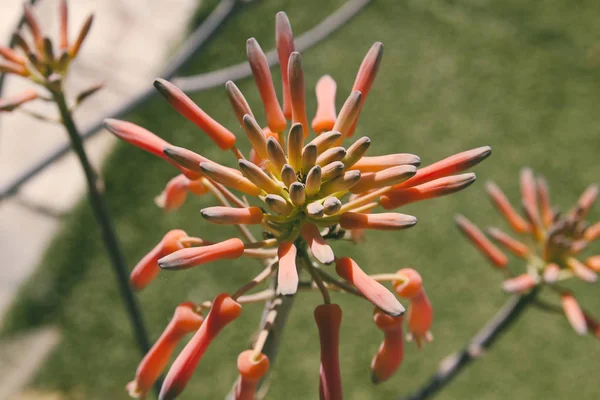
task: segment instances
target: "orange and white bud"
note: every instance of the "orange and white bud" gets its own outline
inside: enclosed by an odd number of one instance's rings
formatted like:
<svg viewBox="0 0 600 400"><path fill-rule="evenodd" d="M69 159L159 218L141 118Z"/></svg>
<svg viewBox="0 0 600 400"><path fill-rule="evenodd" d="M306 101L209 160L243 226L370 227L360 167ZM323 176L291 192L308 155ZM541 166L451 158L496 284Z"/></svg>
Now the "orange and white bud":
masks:
<svg viewBox="0 0 600 400"><path fill-rule="evenodd" d="M360 111L362 97L362 93L358 91L353 91L347 99L342 107L332 130L338 131L343 135L338 141L340 144L346 136L347 137Z"/></svg>
<svg viewBox="0 0 600 400"><path fill-rule="evenodd" d="M548 186L546 180L541 177L537 177L537 193L539 201L541 219L545 227L547 228L551 226L553 222L554 217L554 213L552 210L550 199Z"/></svg>
<svg viewBox="0 0 600 400"><path fill-rule="evenodd" d="M249 225L254 224L260 224L263 217L263 211L258 207L235 208L220 206L215 206L202 209L201 212L202 217L211 222L217 224L245 224Z"/></svg>
<svg viewBox="0 0 600 400"><path fill-rule="evenodd" d="M334 127L336 119L336 110L335 101L337 85L334 79L328 75L323 75L317 82L315 89L317 101L317 110L315 116L312 121L312 128L318 135L322 132L329 131Z"/></svg>
<svg viewBox="0 0 600 400"><path fill-rule="evenodd" d="M33 89L29 89L22 92L17 95L4 99L0 99L0 112L5 111L9 112L14 110L26 103L34 100L39 98L39 93Z"/></svg>
<svg viewBox="0 0 600 400"><path fill-rule="evenodd" d="M299 279L296 264L296 256L297 252L296 248L292 242L284 242L279 245L277 254L279 259L278 275L277 280L277 292L283 295L292 295L296 293Z"/></svg>
<svg viewBox="0 0 600 400"><path fill-rule="evenodd" d="M372 140L368 137L364 136L359 139L355 142L347 149L345 157L341 160L344 164L347 169L350 169L356 162L362 158L370 146Z"/></svg>
<svg viewBox="0 0 600 400"><path fill-rule="evenodd" d="M288 69L288 80L290 93L292 112L292 123L301 123L302 125L305 139L308 136L309 128L306 111L305 96L305 90L304 75L302 67L302 63L300 53L296 52L292 52L289 58Z"/></svg>
<svg viewBox="0 0 600 400"><path fill-rule="evenodd" d="M339 337L342 315L342 311L338 304L324 304L316 307L314 311L314 316L319 332L320 345L321 351L320 374L320 400L343 400L343 392L340 369L339 356Z"/></svg>
<svg viewBox="0 0 600 400"><path fill-rule="evenodd" d="M490 236L500 243L515 255L521 258L526 259L530 252L528 247L524 244L518 241L507 234L503 232L500 229L493 227L487 229L487 231Z"/></svg>
<svg viewBox="0 0 600 400"><path fill-rule="evenodd" d="M423 288L414 296L410 300L407 319L408 323L408 328L410 332L407 337L408 342L414 340L420 350L423 342L431 342L433 339L430 330L433 320L433 309L424 289Z"/></svg>
<svg viewBox="0 0 600 400"><path fill-rule="evenodd" d="M570 324L576 333L580 335L586 335L588 332L588 328L584 314L576 300L571 294L562 294L561 297L561 301L564 312L567 319Z"/></svg>
<svg viewBox="0 0 600 400"><path fill-rule="evenodd" d="M238 162L240 169L244 175L248 178L248 180L261 189L267 192L267 193L280 194L283 192L283 188L281 187L279 182L276 181L269 176L260 168L256 165L246 160L239 160Z"/></svg>
<svg viewBox="0 0 600 400"><path fill-rule="evenodd" d="M508 293L522 293L526 292L535 287L538 282L529 274L525 273L512 278L506 279L503 283L503 290Z"/></svg>
<svg viewBox="0 0 600 400"><path fill-rule="evenodd" d="M403 314L405 309L391 292L381 284L363 272L357 264L351 258L344 257L336 260L336 271L338 275L352 284L373 304L389 315L396 316Z"/></svg>
<svg viewBox="0 0 600 400"><path fill-rule="evenodd" d="M247 55L252 72L264 106L267 122L270 130L274 132L281 132L286 129L287 123L278 101L273 84L272 78L267 59L256 39L252 38L247 40L246 49Z"/></svg>
<svg viewBox="0 0 600 400"><path fill-rule="evenodd" d="M94 16L90 15L84 22L78 34L77 38L70 47L68 51L69 57L72 59L76 58L91 28L93 21Z"/></svg>
<svg viewBox="0 0 600 400"><path fill-rule="evenodd" d="M504 216L515 231L521 233L526 232L530 230L530 226L515 210L499 187L493 182L490 181L486 183L486 190L497 208Z"/></svg>
<svg viewBox="0 0 600 400"><path fill-rule="evenodd" d="M597 255L589 257L585 260L585 265L592 270L596 272L600 272L600 255Z"/></svg>
<svg viewBox="0 0 600 400"><path fill-rule="evenodd" d="M283 215L288 215L293 209L291 205L282 197L278 195L272 194L268 194L270 195L265 196L265 203L270 209L276 213Z"/></svg>
<svg viewBox="0 0 600 400"><path fill-rule="evenodd" d="M294 205L300 207L305 204L306 200L306 196L305 187L301 182L295 182L290 185L289 190L289 195L291 200Z"/></svg>
<svg viewBox="0 0 600 400"><path fill-rule="evenodd" d="M321 168L321 176L322 182L329 181L338 177L343 174L345 169L344 164L340 161L335 161L326 165Z"/></svg>
<svg viewBox="0 0 600 400"><path fill-rule="evenodd" d="M183 248L179 241L182 238L187 236L186 231L175 229L168 232L154 248L139 261L133 269L130 276L130 285L136 290L141 290L147 286L156 276L159 272L158 260Z"/></svg>
<svg viewBox="0 0 600 400"><path fill-rule="evenodd" d="M316 160L316 164L322 167L326 166L326 165L336 161L341 161L346 155L346 149L340 146L336 147L333 147L326 150L318 156Z"/></svg>
<svg viewBox="0 0 600 400"><path fill-rule="evenodd" d="M270 136L267 141L267 151L269 160L273 163L274 167L280 172L285 164L287 164L287 159L284 152L282 147L276 139Z"/></svg>
<svg viewBox="0 0 600 400"><path fill-rule="evenodd" d="M460 175L450 176L441 178L412 187L408 187L404 189L395 189L380 198L380 203L383 208L389 210L414 202L440 197L458 192L470 186L476 179L475 173L466 173ZM399 185L403 185L414 179L418 174L419 169L414 176Z"/></svg>
<svg viewBox="0 0 600 400"><path fill-rule="evenodd" d="M339 192L346 191L356 185L359 180L361 175L359 171L354 170L343 173L344 174L328 181L322 184L319 194L322 197Z"/></svg>
<svg viewBox="0 0 600 400"><path fill-rule="evenodd" d="M329 197L323 202L324 212L325 214L330 215L336 214L341 208L342 207L342 203L338 198L334 197Z"/></svg>
<svg viewBox="0 0 600 400"><path fill-rule="evenodd" d="M551 284L556 282L559 278L560 273L560 269L558 265L554 263L551 263L546 265L543 271L543 278L544 282Z"/></svg>
<svg viewBox="0 0 600 400"><path fill-rule="evenodd" d="M158 264L161 269L170 270L182 270L187 269L210 262L225 259L233 259L238 258L243 255L244 249L244 243L239 239L233 238L221 242L201 247L183 248L159 259Z"/></svg>
<svg viewBox="0 0 600 400"><path fill-rule="evenodd" d="M282 79L283 99L283 113L288 120L292 120L292 102L290 93L290 89L288 81L288 63L291 55L295 50L293 34L290 22L285 12L281 11L276 14L276 43Z"/></svg>
<svg viewBox="0 0 600 400"><path fill-rule="evenodd" d="M196 312L194 304L190 302L185 302L178 305L171 320L159 338L144 357L137 368L135 380L129 383L126 387L131 397L145 399L148 393L165 368L175 348L184 336L199 329L204 319L202 315Z"/></svg>
<svg viewBox="0 0 600 400"><path fill-rule="evenodd" d="M358 91L362 93L362 98L357 116L349 133L348 136L352 136L355 130L359 115L365 101L376 76L383 54L383 44L380 42L376 42L371 47L364 58L358 72L353 86L352 91Z"/></svg>
<svg viewBox="0 0 600 400"><path fill-rule="evenodd" d="M415 270L411 268L405 268L398 270L396 274L404 276L406 280L402 281L393 281L392 283L394 288L397 295L403 298L410 299L418 295L421 291L423 287L421 275Z"/></svg>
<svg viewBox="0 0 600 400"><path fill-rule="evenodd" d="M314 195L319 192L321 186L322 180L321 166L316 165L310 169L307 175L305 184L306 194L309 197Z"/></svg>
<svg viewBox="0 0 600 400"><path fill-rule="evenodd" d="M206 319L200 328L186 345L174 362L168 372L160 392L159 400L172 400L179 396L185 388L209 345L224 327L239 317L241 310L241 305L231 298L228 294L223 293L216 296L213 302L212 307Z"/></svg>
<svg viewBox="0 0 600 400"><path fill-rule="evenodd" d="M268 357L262 353L258 353L258 357L254 358L253 354L253 350L246 350L239 355L237 361L237 367L240 375L236 384L233 395L233 400L254 400L256 391L257 391L259 382L267 373L270 365Z"/></svg>
<svg viewBox="0 0 600 400"><path fill-rule="evenodd" d="M416 217L404 214L396 213L365 214L352 212L345 212L340 217L339 223L342 228L347 229L365 229L388 230L393 230L406 229L414 226L417 222Z"/></svg>
<svg viewBox="0 0 600 400"><path fill-rule="evenodd" d="M361 178L355 186L351 188L351 192L356 194L366 192L371 190L393 185L406 181L416 174L417 168L411 165L400 165L376 172L361 173Z"/></svg>
<svg viewBox="0 0 600 400"><path fill-rule="evenodd" d="M387 380L397 371L403 361L404 351L403 324L404 315L393 317L376 309L373 316L376 326L383 331L384 339L379 348L371 363L371 378L373 383L379 383Z"/></svg>
<svg viewBox="0 0 600 400"><path fill-rule="evenodd" d="M282 169L281 172L281 179L285 186L290 187L291 187L291 185L295 183L299 183L297 180L296 172L294 170L289 164L285 164Z"/></svg>
<svg viewBox="0 0 600 400"><path fill-rule="evenodd" d="M308 144L313 144L317 146L317 151L319 154L328 149L341 137L341 133L336 131L330 131L323 133L318 136Z"/></svg>
<svg viewBox="0 0 600 400"><path fill-rule="evenodd" d="M456 222L461 231L468 237L479 251L484 255L498 268L504 268L508 262L507 256L492 243L487 238L476 226L465 217L461 215L457 215L455 219Z"/></svg>
<svg viewBox="0 0 600 400"><path fill-rule="evenodd" d="M207 114L196 104L180 89L171 83L163 79L156 79L153 84L160 94L164 96L171 106L183 116L197 126L203 131L223 150L228 150L234 146L236 138L230 131L213 119Z"/></svg>
<svg viewBox="0 0 600 400"><path fill-rule="evenodd" d="M421 160L418 156L411 154L400 153L398 154L392 154L381 156L376 156L370 157L366 156L357 161L351 168L354 169L359 170L364 173L369 172L376 172L402 165L412 165L416 166L420 165Z"/></svg>
<svg viewBox="0 0 600 400"><path fill-rule="evenodd" d="M301 235L309 246L314 257L320 262L324 264L329 264L336 260L332 249L323 238L320 233L317 226L311 223L305 223L301 229Z"/></svg>
<svg viewBox="0 0 600 400"><path fill-rule="evenodd" d="M254 116L249 105L241 92L234 82L230 81L227 81L225 86L228 97L234 112L239 122L240 126L243 126L243 119L244 115L248 115L254 119Z"/></svg>
<svg viewBox="0 0 600 400"><path fill-rule="evenodd" d="M230 168L225 167L216 163L206 161L200 163L200 167L203 173L212 179L226 186L240 191L251 196L257 196L264 191L246 178L235 172Z"/></svg>
<svg viewBox="0 0 600 400"><path fill-rule="evenodd" d="M597 274L576 258L571 257L567 261L567 265L572 271L575 276L584 281L591 283L597 282Z"/></svg>

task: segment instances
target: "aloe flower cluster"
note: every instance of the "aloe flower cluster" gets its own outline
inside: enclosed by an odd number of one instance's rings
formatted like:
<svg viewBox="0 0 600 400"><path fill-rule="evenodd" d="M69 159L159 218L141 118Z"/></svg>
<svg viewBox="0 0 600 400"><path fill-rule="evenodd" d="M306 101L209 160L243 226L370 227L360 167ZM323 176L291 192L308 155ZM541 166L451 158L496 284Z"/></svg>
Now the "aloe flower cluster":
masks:
<svg viewBox="0 0 600 400"><path fill-rule="evenodd" d="M392 211L403 205L454 193L474 183L475 174L463 172L486 158L492 152L487 146L460 153L420 169L420 157L410 154L366 155L372 140L368 137L353 138L359 117L382 60L383 45L377 42L370 48L360 66L351 91L338 113L336 109L336 82L328 74L319 79L315 88L318 105L315 116L309 125L305 100L306 90L301 56L295 49L290 23L285 13L279 12L276 19L276 41L282 78L283 108L280 104L265 55L255 38L247 40L246 51L266 117L266 127L261 125L238 87L231 81L226 83L226 92L242 131L252 146L247 158L236 146L238 136L209 116L177 87L161 78L153 84L176 111L203 131L221 150L230 150L235 157L236 169L211 160L191 150L175 146L142 127L125 121L107 120L106 127L119 138L167 161L181 172L168 183L156 202L168 212L179 208L190 194L215 196L220 205L201 210L201 216L210 223L238 227L241 236L215 243L177 229L170 231L135 267L131 275L131 285L138 290L145 288L159 272L187 270L212 261L245 257L257 259L266 267L250 282L231 294L219 293L214 299L191 307L188 302L179 306L172 321L138 368L135 380L127 386L131 395L144 397L168 362L175 344L187 332L195 332L168 370L160 395L160 399L173 399L183 391L208 346L224 328L239 316L244 304L266 302L267 312L251 349L242 351L238 359L239 378L233 391L234 399L253 399L258 385L269 369L269 356L263 349L284 297L294 295L300 290L320 292L324 301L314 312L321 343L320 394L321 399L342 399L342 387L338 350L342 320L342 308L331 302L329 291L340 291L364 298L374 306L374 321L385 337L372 363L373 382L385 381L398 369L403 357L403 319L407 320L409 335L419 346L431 339L432 309L418 273L411 269L375 275L366 274L352 258L335 255L330 243L335 240L359 241L366 229L393 231L413 227L417 221L415 217ZM405 309L396 295L409 300L409 313L404 319ZM263 233L259 241L255 238L248 226L256 226ZM268 280L272 286L257 292L250 292ZM381 282L390 282L395 290L387 289Z"/></svg>
<svg viewBox="0 0 600 400"><path fill-rule="evenodd" d="M35 15L27 5L24 6L24 20L27 32L16 31L13 35L14 49L0 45L0 72L27 79L52 91L56 88L67 74L70 64L78 55L92 25L93 19L92 14L87 18L78 33L74 41L69 40L68 23L68 8L66 0L61 0L59 8L59 25L58 40L54 40L43 32ZM39 98L45 99L45 94L35 89L27 89L19 93L0 100L0 112L9 112L19 109L25 104ZM72 107L76 107L87 98L100 89L101 85L96 84L80 92L76 98ZM45 120L50 119L33 111L21 110L34 117Z"/></svg>
<svg viewBox="0 0 600 400"><path fill-rule="evenodd" d="M574 207L566 212L561 212L551 204L547 182L543 177L535 177L531 169L525 167L520 174L521 200L523 216L516 211L498 186L492 182L487 182L486 189L493 203L506 220L514 232L522 238L516 238L495 227L488 228L487 234L507 251L523 262L522 272L517 273L510 265L509 260L505 252L492 243L485 234L464 216L457 216L456 221L461 230L495 267L504 273L503 290L509 293L524 293L544 287L548 288L560 298L564 314L576 333L584 336L589 331L600 338L600 325L587 313L582 310L571 291L561 286L564 281L575 278L585 282L594 283L598 280L597 274L600 270L600 255L588 257L582 261L579 257L583 250L600 237L600 221L592 225L585 220L598 195L599 189L594 183L582 193Z"/></svg>

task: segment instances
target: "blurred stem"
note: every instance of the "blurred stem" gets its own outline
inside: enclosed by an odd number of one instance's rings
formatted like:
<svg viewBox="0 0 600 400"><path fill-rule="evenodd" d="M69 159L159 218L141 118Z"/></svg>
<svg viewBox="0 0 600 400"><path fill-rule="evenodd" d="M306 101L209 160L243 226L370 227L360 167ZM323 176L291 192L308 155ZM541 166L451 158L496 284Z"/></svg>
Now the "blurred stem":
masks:
<svg viewBox="0 0 600 400"><path fill-rule="evenodd" d="M61 82L50 89L61 116L62 122L69 136L72 148L76 154L83 169L86 180L90 204L92 208L97 222L101 230L103 240L118 282L119 289L132 325L138 346L143 355L147 353L150 347L148 338L139 308L128 282L128 275L125 260L117 239L115 230L110 217L106 203L98 188L98 181L97 176L93 169L83 146L83 142L67 104Z"/></svg>
<svg viewBox="0 0 600 400"><path fill-rule="evenodd" d="M468 365L482 356L485 350L489 349L513 324L530 305L534 304L538 294L539 288L535 288L530 292L523 295L511 297L500 310L468 343L464 349L447 357L441 361L440 366L437 372L413 394L398 398L402 400L422 400L432 398L448 384Z"/></svg>

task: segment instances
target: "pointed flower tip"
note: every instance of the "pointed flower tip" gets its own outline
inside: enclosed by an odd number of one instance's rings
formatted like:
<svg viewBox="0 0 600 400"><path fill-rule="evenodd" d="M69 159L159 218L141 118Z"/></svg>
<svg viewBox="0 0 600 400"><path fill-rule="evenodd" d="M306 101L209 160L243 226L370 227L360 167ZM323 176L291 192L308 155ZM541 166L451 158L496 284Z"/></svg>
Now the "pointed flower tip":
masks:
<svg viewBox="0 0 600 400"><path fill-rule="evenodd" d="M244 243L239 239L233 238L214 244L200 247L186 248L177 251L158 260L158 264L161 269L172 270L181 270L190 268L210 262L225 259L233 259L238 258L243 255L244 249Z"/></svg>

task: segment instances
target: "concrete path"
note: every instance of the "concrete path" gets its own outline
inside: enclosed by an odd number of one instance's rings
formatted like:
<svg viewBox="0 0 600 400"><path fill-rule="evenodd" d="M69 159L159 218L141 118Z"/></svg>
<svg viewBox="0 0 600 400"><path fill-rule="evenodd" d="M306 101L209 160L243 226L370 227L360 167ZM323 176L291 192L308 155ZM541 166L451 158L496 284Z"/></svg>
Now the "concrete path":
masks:
<svg viewBox="0 0 600 400"><path fill-rule="evenodd" d="M125 101L140 90L148 87L167 61L177 43L182 40L190 18L199 4L199 0L70 0L69 31L73 37L88 14L95 13L94 25L77 61L72 68L68 84L70 93L75 93L95 82L104 81L107 87L92 97L77 111L76 121L82 127L96 119L99 115ZM60 219L51 215L66 213L84 195L85 187L83 176L74 156L70 155L48 169L22 188L18 195L0 203L0 256L4 262L0 266L0 326L4 314L21 285L33 272L53 235L60 227ZM60 126L38 121L19 112L0 114L0 185L9 181L56 146L67 141L65 133ZM22 0L0 0L0 42L6 44L21 13ZM57 32L57 0L40 0L34 10L46 31ZM94 164L98 167L114 143L112 136L104 133L90 140L86 146ZM3 95L9 95L27 87L30 83L16 78L8 78ZM52 105L39 101L27 106L31 109L49 115L56 115ZM51 211L46 215L32 209L36 207ZM4 359L0 357L0 375L3 370ZM0 385L0 398L6 393ZM4 366L12 370L18 366ZM57 343L46 340L47 344Z"/></svg>

